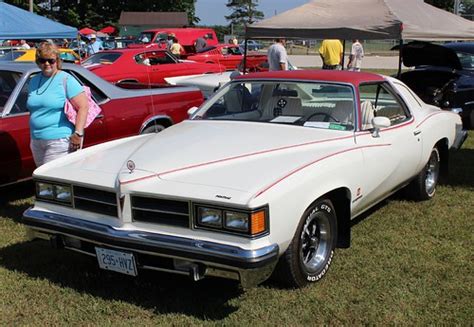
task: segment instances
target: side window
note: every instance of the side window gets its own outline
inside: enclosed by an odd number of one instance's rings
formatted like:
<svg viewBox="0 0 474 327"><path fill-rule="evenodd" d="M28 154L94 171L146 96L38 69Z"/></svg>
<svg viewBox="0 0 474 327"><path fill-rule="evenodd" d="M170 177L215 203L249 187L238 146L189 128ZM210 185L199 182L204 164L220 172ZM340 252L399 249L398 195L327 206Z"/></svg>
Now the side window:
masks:
<svg viewBox="0 0 474 327"><path fill-rule="evenodd" d="M392 126L403 122L409 119L410 115L408 111L400 100L399 100L385 83L377 83L375 84L364 84L359 87L360 94L361 120L361 129L365 130L373 128L372 123L372 118L378 116L383 116L389 118Z"/></svg>
<svg viewBox="0 0 474 327"><path fill-rule="evenodd" d="M176 63L175 59L174 59L165 52L152 52L150 53L146 53L145 55L148 59L149 57L150 64L151 66L163 64L172 64Z"/></svg>
<svg viewBox="0 0 474 327"><path fill-rule="evenodd" d="M17 83L21 76L18 73L14 72L5 71L1 71L0 74L0 114L2 113L5 105L7 101L10 97L12 93L14 88L16 87Z"/></svg>

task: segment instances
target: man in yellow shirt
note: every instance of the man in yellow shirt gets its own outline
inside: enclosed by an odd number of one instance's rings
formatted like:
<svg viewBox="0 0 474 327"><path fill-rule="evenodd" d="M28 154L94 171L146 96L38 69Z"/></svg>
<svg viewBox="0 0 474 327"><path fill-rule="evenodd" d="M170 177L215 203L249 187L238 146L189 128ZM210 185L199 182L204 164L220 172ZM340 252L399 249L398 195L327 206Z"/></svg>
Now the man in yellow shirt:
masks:
<svg viewBox="0 0 474 327"><path fill-rule="evenodd" d="M334 39L327 39L323 40L319 49L319 53L322 59L323 63L323 69L328 69L330 70L339 69L342 62L343 51L343 47L341 41Z"/></svg>

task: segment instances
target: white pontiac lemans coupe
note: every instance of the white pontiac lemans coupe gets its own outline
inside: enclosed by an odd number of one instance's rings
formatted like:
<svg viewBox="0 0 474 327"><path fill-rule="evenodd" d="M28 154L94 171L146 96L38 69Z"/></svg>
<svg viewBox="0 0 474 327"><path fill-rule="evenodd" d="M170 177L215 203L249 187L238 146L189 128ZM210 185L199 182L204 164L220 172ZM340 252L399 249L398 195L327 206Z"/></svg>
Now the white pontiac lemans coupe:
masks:
<svg viewBox="0 0 474 327"><path fill-rule="evenodd" d="M291 287L302 287L323 277L330 266L335 247L349 247L351 220L400 189L405 188L413 199L426 200L434 196L439 177L447 172L449 148L460 148L467 134L462 130L460 116L426 104L400 81L375 74L332 71L289 71L248 74L237 78L222 88L199 108L190 109L191 119L156 134L125 138L85 149L44 165L35 171L36 199L34 206L24 212L23 223L28 226L30 237L49 239L53 245L96 257L100 268L137 276L139 269L150 269L187 275L196 280L210 275L239 280L244 287L256 285L272 275Z"/></svg>

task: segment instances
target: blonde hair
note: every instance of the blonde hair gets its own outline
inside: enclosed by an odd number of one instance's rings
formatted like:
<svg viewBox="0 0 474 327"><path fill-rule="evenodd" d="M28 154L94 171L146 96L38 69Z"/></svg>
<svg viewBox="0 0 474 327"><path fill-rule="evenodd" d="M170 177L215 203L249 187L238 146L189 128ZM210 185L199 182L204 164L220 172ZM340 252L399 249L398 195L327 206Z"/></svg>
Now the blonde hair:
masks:
<svg viewBox="0 0 474 327"><path fill-rule="evenodd" d="M42 42L38 47L36 51L36 62L38 65L38 59L40 58L44 58L44 56L48 56L49 57L54 55L56 60L57 65L57 69L60 70L62 67L62 61L60 57L60 52L58 48L55 44L48 42Z"/></svg>

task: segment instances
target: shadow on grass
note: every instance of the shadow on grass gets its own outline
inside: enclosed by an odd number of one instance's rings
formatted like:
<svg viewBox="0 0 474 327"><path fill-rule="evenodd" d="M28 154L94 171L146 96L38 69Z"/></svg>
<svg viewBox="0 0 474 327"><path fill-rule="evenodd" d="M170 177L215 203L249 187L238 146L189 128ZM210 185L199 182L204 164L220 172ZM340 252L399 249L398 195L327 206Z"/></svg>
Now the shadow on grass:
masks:
<svg viewBox="0 0 474 327"><path fill-rule="evenodd" d="M13 185L11 185L6 187L0 188L0 217L9 217L18 223L21 218L23 213L31 204L29 201L21 201L26 200L34 195L34 185L32 181L28 181Z"/></svg>
<svg viewBox="0 0 474 327"><path fill-rule="evenodd" d="M140 270L137 278L106 271L100 269L95 258L86 256L67 250L57 250L50 247L48 242L37 240L29 242L19 243L0 249L0 265L7 269L24 273L33 278L45 279L64 288L71 288L80 293L86 293L107 300L119 300L152 310L157 314L180 313L204 320L222 320L239 308L228 304L229 300L239 296L242 292L237 282L215 278L207 278L195 283L183 276Z"/></svg>
<svg viewBox="0 0 474 327"><path fill-rule="evenodd" d="M449 179L443 184L451 186L460 186L474 188L474 149L465 148L461 148L460 150L450 152L449 163ZM471 130L470 133L474 133Z"/></svg>

